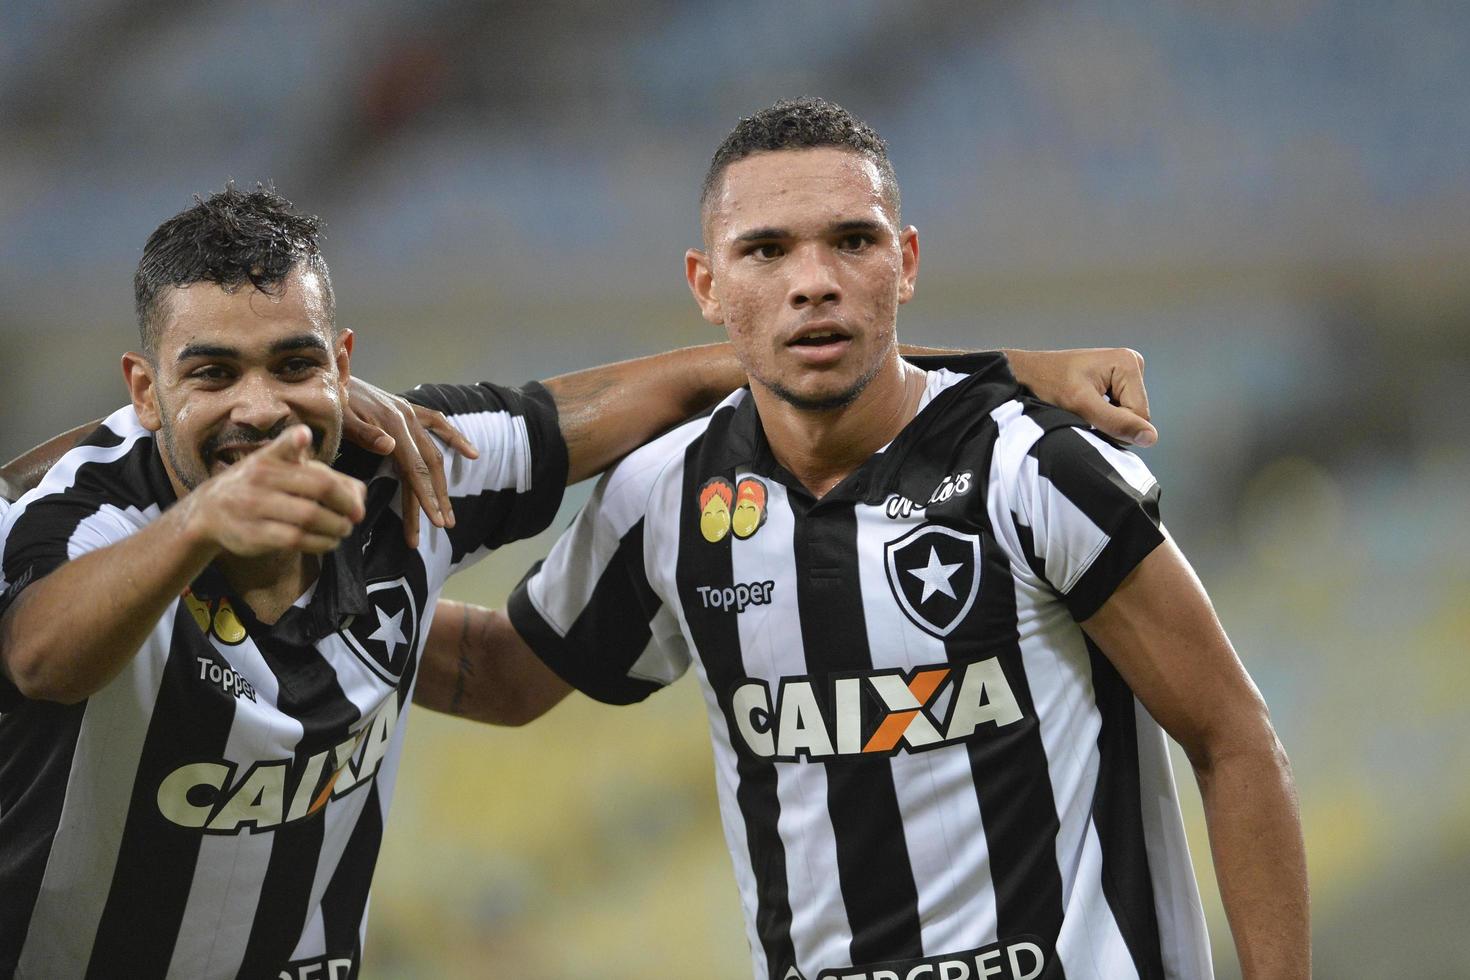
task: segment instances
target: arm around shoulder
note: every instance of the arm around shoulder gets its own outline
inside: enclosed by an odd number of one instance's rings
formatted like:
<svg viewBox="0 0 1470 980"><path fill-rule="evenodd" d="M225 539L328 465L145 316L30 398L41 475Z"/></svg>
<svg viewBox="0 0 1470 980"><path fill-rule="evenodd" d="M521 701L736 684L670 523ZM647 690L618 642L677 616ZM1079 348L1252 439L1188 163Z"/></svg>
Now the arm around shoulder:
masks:
<svg viewBox="0 0 1470 980"><path fill-rule="evenodd" d="M639 445L711 405L746 382L746 377L729 345L724 343L687 348L586 370L549 379L544 383L555 399L569 456L568 483L574 483L596 474Z"/></svg>
<svg viewBox="0 0 1470 980"><path fill-rule="evenodd" d="M536 657L503 612L449 600L440 600L426 643L415 688L414 703L428 709L494 725L521 726L540 717L565 698L572 688Z"/></svg>

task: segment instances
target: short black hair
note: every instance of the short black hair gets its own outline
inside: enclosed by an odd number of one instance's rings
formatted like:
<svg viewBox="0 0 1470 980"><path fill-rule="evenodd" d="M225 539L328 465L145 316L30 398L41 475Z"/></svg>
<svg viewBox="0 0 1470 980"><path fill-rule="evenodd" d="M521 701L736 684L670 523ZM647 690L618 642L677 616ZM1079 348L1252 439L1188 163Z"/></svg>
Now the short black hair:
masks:
<svg viewBox="0 0 1470 980"><path fill-rule="evenodd" d="M254 192L241 192L230 181L222 191L205 198L195 195L195 204L161 224L147 240L134 277L135 308L144 352L153 355L166 314L160 299L169 287L202 282L213 283L230 292L246 284L267 293L278 290L299 264L316 275L321 285L326 316L335 329L335 299L328 268L319 246L321 223L317 216L298 213L292 204L267 184L257 184Z"/></svg>
<svg viewBox="0 0 1470 980"><path fill-rule="evenodd" d="M733 163L758 153L782 150L830 147L851 150L868 158L877 166L885 194L896 218L900 212L900 194L896 175L888 156L886 143L872 127L839 105L818 97L805 96L800 98L779 101L749 117L742 118L715 151L701 187L700 210L702 215L726 169Z"/></svg>

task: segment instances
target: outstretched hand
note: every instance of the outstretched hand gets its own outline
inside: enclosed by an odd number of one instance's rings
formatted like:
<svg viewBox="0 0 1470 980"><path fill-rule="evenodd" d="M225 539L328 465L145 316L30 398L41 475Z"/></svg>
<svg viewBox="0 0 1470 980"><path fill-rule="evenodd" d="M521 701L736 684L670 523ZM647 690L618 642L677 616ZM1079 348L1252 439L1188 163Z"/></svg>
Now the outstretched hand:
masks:
<svg viewBox="0 0 1470 980"><path fill-rule="evenodd" d="M288 550L320 555L335 548L364 516L365 485L311 457L311 432L305 425L295 425L180 499L179 507L191 538L209 552L225 552L243 557Z"/></svg>
<svg viewBox="0 0 1470 980"><path fill-rule="evenodd" d="M411 548L418 545L419 521L410 516L420 505L435 527L454 527L454 517L445 479L443 455L431 436L437 435L458 452L469 458L478 458L478 452L471 442L451 424L442 413L413 403L353 376L349 384L349 402L344 413L343 438L374 453L393 456L403 485L402 515L406 541Z"/></svg>
<svg viewBox="0 0 1470 980"><path fill-rule="evenodd" d="M1145 448L1157 443L1158 433L1150 421L1148 398L1143 378L1144 358L1139 352L1126 348L1096 348L1046 352L1006 350L1016 376L1040 398L1074 413L1105 434L1126 443Z"/></svg>

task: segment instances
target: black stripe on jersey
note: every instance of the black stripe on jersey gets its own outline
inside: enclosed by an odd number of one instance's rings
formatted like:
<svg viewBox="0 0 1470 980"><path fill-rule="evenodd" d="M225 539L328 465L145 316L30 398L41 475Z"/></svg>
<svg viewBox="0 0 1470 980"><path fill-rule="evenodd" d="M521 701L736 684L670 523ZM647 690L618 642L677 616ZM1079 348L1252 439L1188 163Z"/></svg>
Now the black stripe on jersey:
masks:
<svg viewBox="0 0 1470 980"><path fill-rule="evenodd" d="M354 976L361 963L360 932L366 911L370 888L383 834L382 808L378 787L374 781L353 831L321 900L326 958L349 956L354 964Z"/></svg>
<svg viewBox="0 0 1470 980"><path fill-rule="evenodd" d="M498 548L509 542L533 536L550 525L560 505L564 481L560 484L538 485L528 492L518 492L513 488L490 490L471 496L451 496L450 503L456 518L455 526L445 530L451 546L451 565L457 565L469 555L483 548Z"/></svg>
<svg viewBox="0 0 1470 980"><path fill-rule="evenodd" d="M333 805L330 801L315 817L277 826L251 932L239 973L241 977L272 976L289 960L307 924L311 890L325 833L325 812ZM362 716L358 708L344 693L330 664L315 648L281 643L243 607L236 607L265 662L277 678L279 689L276 704L278 709L299 721L304 729L296 751L298 760L339 743Z"/></svg>
<svg viewBox="0 0 1470 980"><path fill-rule="evenodd" d="M322 929L327 959L349 955L354 966L344 980L353 980L362 968L362 919L368 912L368 897L372 884L373 871L378 865L378 852L382 845L382 799L378 789L378 780L373 779L368 796L331 879L322 895ZM398 685L398 723L402 724L409 707L409 692L413 690L413 678L419 669L419 658L411 656ZM417 582L417 574L422 574L422 561L410 560L414 555L398 555L397 560L416 570L415 585L426 587L426 582ZM428 636L433 610L426 610L419 632ZM407 553L407 545L401 545L401 535L390 535L389 541Z"/></svg>
<svg viewBox="0 0 1470 980"><path fill-rule="evenodd" d="M841 889L851 931L850 962L860 965L923 956L917 893L890 761L884 758L843 760L826 766L828 808L833 830ZM794 552L800 625L808 673L817 678L873 670L857 561L857 511L846 502L824 507L794 487L788 495L795 517Z"/></svg>
<svg viewBox="0 0 1470 980"><path fill-rule="evenodd" d="M67 705L27 700L13 713L0 718L0 841L6 842L0 849L0 977L10 977L17 966L61 816L73 758L87 703Z"/></svg>
<svg viewBox="0 0 1470 980"><path fill-rule="evenodd" d="M97 930L87 974L89 978L116 976L121 963L134 976L162 976L167 972L187 904L203 835L198 829L177 826L161 815L156 794L162 780L180 765L200 759L218 759L224 755L235 712L235 698L228 693L200 686L196 659L208 644L181 602L175 603L168 661L144 742L109 893Z"/></svg>
<svg viewBox="0 0 1470 980"><path fill-rule="evenodd" d="M1102 721L1098 739L1100 762L1092 813L1102 850L1102 889L1142 980L1163 980L1164 971L1159 927L1143 827L1134 694L1101 650L1088 638L1094 693Z"/></svg>
<svg viewBox="0 0 1470 980"><path fill-rule="evenodd" d="M722 696L746 678L736 617L704 606L697 592L698 586L733 587L734 577L730 538L718 544L707 543L699 532L698 486L718 474L732 479L734 472L714 472L711 457L724 445L735 411L716 412L703 436L692 443L685 452L675 580L679 588L679 600L687 619L693 648L699 652L710 688ZM743 820L757 896L756 932L766 959L770 980L783 980L788 969L796 964L791 932L792 914L788 887L786 850L778 832L780 808L775 767L737 751L738 784L735 795Z"/></svg>
<svg viewBox="0 0 1470 980"><path fill-rule="evenodd" d="M962 663L996 657L1023 715L1021 720L969 741L967 748L987 846L996 898L998 937L1003 940L1028 934L1042 940L1049 960L1044 980L1061 980L1065 974L1054 952L1063 917L1062 882L1056 855L1056 841L1060 827L1037 713L1020 652L1015 586L1007 556L992 534L982 534L982 575L980 595L969 617L970 625L945 640L949 661Z"/></svg>
<svg viewBox="0 0 1470 980"><path fill-rule="evenodd" d="M663 604L649 583L643 556L645 520L641 519L625 534L595 586L591 597L564 637L558 636L534 608L523 583L540 570L542 562L536 563L509 599L509 614L514 626L543 661L564 680L595 699L611 704L630 704L642 700L662 686L628 674L651 640L650 623ZM598 649L598 657L589 659L579 651Z"/></svg>
<svg viewBox="0 0 1470 980"><path fill-rule="evenodd" d="M1165 539L1159 526L1158 502L1161 488L1156 483L1147 494L1141 494L1127 482L1081 434L1073 428L1059 428L1044 434L1032 447L1029 454L1037 458L1039 475L1048 481L1110 538L1106 546L1063 599L1075 620L1081 622L1095 613L1130 572Z"/></svg>

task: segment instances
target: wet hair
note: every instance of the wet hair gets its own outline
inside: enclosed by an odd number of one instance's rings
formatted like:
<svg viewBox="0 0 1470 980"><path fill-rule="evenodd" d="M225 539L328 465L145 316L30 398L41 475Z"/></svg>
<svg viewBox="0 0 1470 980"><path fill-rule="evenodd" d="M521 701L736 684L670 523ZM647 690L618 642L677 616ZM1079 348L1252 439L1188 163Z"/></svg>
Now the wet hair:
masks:
<svg viewBox="0 0 1470 980"><path fill-rule="evenodd" d="M859 153L873 162L878 169L884 194L896 220L900 212L900 194L895 172L888 156L886 143L873 128L839 105L817 97L805 96L797 99L779 101L749 117L742 118L715 151L701 187L700 210L702 218L726 170L733 163L762 152L832 147Z"/></svg>
<svg viewBox="0 0 1470 980"><path fill-rule="evenodd" d="M247 284L265 293L277 293L297 267L315 274L321 286L326 317L335 328L335 299L328 268L319 248L321 222L316 216L298 213L291 203L267 185L257 184L254 192L241 192L230 181L222 191L205 198L195 197L195 205L164 221L148 239L134 277L135 307L143 350L152 357L167 316L167 288L207 281L231 292Z"/></svg>

